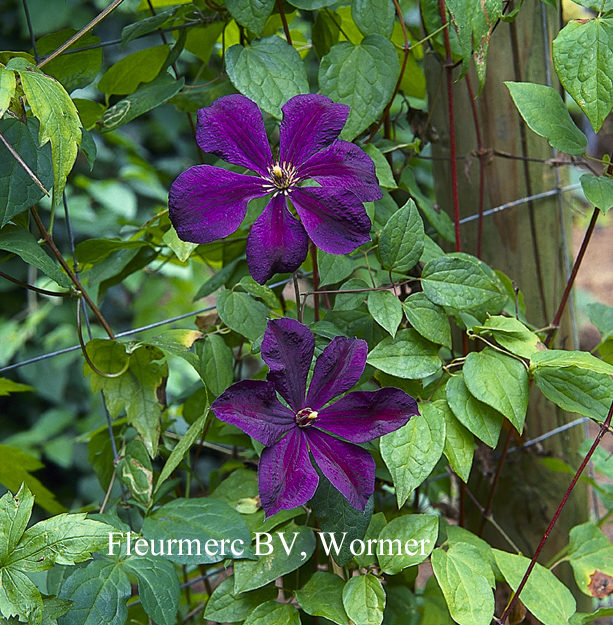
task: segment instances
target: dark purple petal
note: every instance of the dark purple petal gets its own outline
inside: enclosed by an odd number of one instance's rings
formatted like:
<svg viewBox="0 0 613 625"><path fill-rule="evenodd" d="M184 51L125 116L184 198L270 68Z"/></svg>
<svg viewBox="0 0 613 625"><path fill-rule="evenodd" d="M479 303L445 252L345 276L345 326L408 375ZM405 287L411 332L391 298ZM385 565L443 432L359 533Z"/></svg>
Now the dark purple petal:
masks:
<svg viewBox="0 0 613 625"><path fill-rule="evenodd" d="M280 194L272 199L252 227L247 241L246 254L250 273L257 282L263 284L276 273L290 273L296 270L306 258L308 250L308 237L302 224L288 211L286 198Z"/></svg>
<svg viewBox="0 0 613 625"><path fill-rule="evenodd" d="M353 507L359 510L364 510L368 500L374 491L374 481L376 464L371 454L362 448L333 438L310 427L306 432L310 449L316 463L321 471L336 489L340 491Z"/></svg>
<svg viewBox="0 0 613 625"><path fill-rule="evenodd" d="M282 107L283 117L280 128L280 136L279 155L281 163L285 162L299 168L301 164L314 154L331 143L337 138L344 126L350 110L349 106L336 103L324 96L312 94L294 96Z"/></svg>
<svg viewBox="0 0 613 625"><path fill-rule="evenodd" d="M206 165L190 167L176 179L171 187L169 195L169 217L181 240L199 243L206 243L228 236L237 230L246 215L248 201L267 194L260 178L236 173L217 167Z"/></svg>
<svg viewBox="0 0 613 625"><path fill-rule="evenodd" d="M304 407L304 402L307 378L314 351L315 341L313 334L306 326L295 320L288 318L270 320L261 345L261 356L270 369L267 378L296 413Z"/></svg>
<svg viewBox="0 0 613 625"><path fill-rule="evenodd" d="M364 443L394 431L407 424L410 417L419 414L416 401L402 390L391 387L386 387L373 392L352 392L319 412L317 419L313 422L313 426L339 436L353 443Z"/></svg>
<svg viewBox="0 0 613 625"><path fill-rule="evenodd" d="M249 168L264 176L268 175L268 167L272 165L272 154L265 131L262 113L256 104L244 96L236 94L218 98L210 107L199 109L196 139L202 150L211 153L228 162Z"/></svg>
<svg viewBox="0 0 613 625"><path fill-rule="evenodd" d="M260 458L258 472L259 492L262 505L267 518L282 509L289 510L304 504L312 498L316 491L319 480L316 471L311 463L304 434L297 426L289 432L286 436L273 446L264 449Z"/></svg>
<svg viewBox="0 0 613 625"><path fill-rule="evenodd" d="M274 385L270 382L261 380L244 380L231 386L213 402L211 408L218 419L227 423L233 424L264 445L269 446L279 440L284 433L295 427L295 415L277 399Z"/></svg>
<svg viewBox="0 0 613 625"><path fill-rule="evenodd" d="M383 196L375 173L375 167L371 158L361 149L353 143L337 140L329 146L311 157L300 169L300 176L313 179L325 187L338 187L352 191L362 202L378 200Z"/></svg>
<svg viewBox="0 0 613 625"><path fill-rule="evenodd" d="M371 227L371 223L362 203L355 194L347 190L325 187L302 187L293 189L291 196L291 200L309 236L317 247L328 253L335 254L343 254L348 253L370 240L369 232Z"/></svg>
<svg viewBox="0 0 613 625"><path fill-rule="evenodd" d="M336 336L317 359L306 401L306 405L316 412L330 400L353 387L359 379L364 369L368 351L367 344L365 340Z"/></svg>

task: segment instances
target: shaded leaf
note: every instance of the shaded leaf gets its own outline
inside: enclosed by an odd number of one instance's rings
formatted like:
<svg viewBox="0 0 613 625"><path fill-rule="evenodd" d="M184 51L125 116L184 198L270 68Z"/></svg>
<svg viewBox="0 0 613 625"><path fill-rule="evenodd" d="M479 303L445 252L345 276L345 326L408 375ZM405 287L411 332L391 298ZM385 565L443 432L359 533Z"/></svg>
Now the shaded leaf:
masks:
<svg viewBox="0 0 613 625"><path fill-rule="evenodd" d="M350 625L343 603L343 591L345 583L339 576L318 570L302 589L296 592L296 599L300 607L308 614L315 616L321 616L339 625Z"/></svg>

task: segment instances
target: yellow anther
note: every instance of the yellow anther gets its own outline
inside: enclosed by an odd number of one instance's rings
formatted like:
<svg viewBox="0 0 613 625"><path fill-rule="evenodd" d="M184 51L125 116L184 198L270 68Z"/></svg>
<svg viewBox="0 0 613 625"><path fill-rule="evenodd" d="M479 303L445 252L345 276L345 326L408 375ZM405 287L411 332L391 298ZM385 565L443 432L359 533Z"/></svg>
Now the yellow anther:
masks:
<svg viewBox="0 0 613 625"><path fill-rule="evenodd" d="M272 169L272 173L279 179L283 177L283 171L279 165L274 165Z"/></svg>

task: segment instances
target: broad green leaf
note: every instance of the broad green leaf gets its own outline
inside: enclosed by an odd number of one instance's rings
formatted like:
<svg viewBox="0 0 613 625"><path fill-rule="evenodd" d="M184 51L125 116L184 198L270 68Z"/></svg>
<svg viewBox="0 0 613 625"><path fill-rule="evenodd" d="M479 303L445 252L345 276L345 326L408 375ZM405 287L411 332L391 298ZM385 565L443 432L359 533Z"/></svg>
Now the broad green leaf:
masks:
<svg viewBox="0 0 613 625"><path fill-rule="evenodd" d="M595 176L591 174L584 174L580 179L581 185L587 200L596 207L602 210L605 215L613 205L613 179L605 176Z"/></svg>
<svg viewBox="0 0 613 625"><path fill-rule="evenodd" d="M404 312L408 320L416 331L428 340L434 343L443 345L451 349L452 344L450 323L448 318L443 309L439 306L433 303L423 293L419 292L410 295L402 304Z"/></svg>
<svg viewBox="0 0 613 625"><path fill-rule="evenodd" d="M239 45L231 46L226 52L225 58L228 75L236 88L242 93L254 101L265 111L278 118L282 116L281 107L287 100L296 95L309 93L309 88L305 66L297 51L279 36L273 36L254 41L249 47L244 48Z"/></svg>
<svg viewBox="0 0 613 625"><path fill-rule="evenodd" d="M316 544L313 532L309 527L296 525L292 522L272 534L256 534L255 554L260 557L256 560L239 560L234 564L235 593L258 589L281 576L285 575L294 571L307 561L314 552Z"/></svg>
<svg viewBox="0 0 613 625"><path fill-rule="evenodd" d="M369 354L367 358L368 363L384 372L401 378L416 379L422 379L437 372L441 366L441 361L438 355L437 346L425 339L413 329L406 329L398 332L395 338L388 337L379 343Z"/></svg>
<svg viewBox="0 0 613 625"><path fill-rule="evenodd" d="M68 276L62 272L58 264L47 255L32 234L24 228L8 225L3 228L0 232L0 249L17 254L27 263L39 269L58 284L63 287L69 288L72 284Z"/></svg>
<svg viewBox="0 0 613 625"><path fill-rule="evenodd" d="M144 49L133 53L123 58L109 68L98 83L98 89L107 95L128 95L136 91L141 83L148 83L154 80L160 72L168 56L169 50L167 44Z"/></svg>
<svg viewBox="0 0 613 625"><path fill-rule="evenodd" d="M319 286L325 286L342 282L351 275L355 268L354 262L346 255L342 255L328 254L318 250L317 258L318 262L319 275L320 279Z"/></svg>
<svg viewBox="0 0 613 625"><path fill-rule="evenodd" d="M34 457L10 446L0 445L0 456L3 460L0 464L0 483L10 491L18 492L24 483L30 492L34 495L36 503L51 514L57 514L67 510L55 499L55 495L29 473L41 469L44 465Z"/></svg>
<svg viewBox="0 0 613 625"><path fill-rule="evenodd" d="M569 589L550 571L537 563L531 573L521 594L521 600L529 611L540 621L549 625L567 625L569 619L574 613L576 609L576 603ZM498 566L508 584L516 591L529 565L530 560L522 556L512 554L494 549L494 555Z"/></svg>
<svg viewBox="0 0 613 625"><path fill-rule="evenodd" d="M100 103L85 99L77 98L73 98L73 101L77 109L83 127L88 131L95 127L95 125L102 117L107 109L107 107ZM83 133L83 144L85 141L86 133ZM84 145L82 145L80 149L84 150Z"/></svg>
<svg viewBox="0 0 613 625"><path fill-rule="evenodd" d="M445 400L437 400L434 404L442 413L445 419L446 424L445 429L446 434L445 436L444 453L456 474L467 484L472 465L474 452L474 439L472 435L457 418Z"/></svg>
<svg viewBox="0 0 613 625"><path fill-rule="evenodd" d="M489 582L483 571L488 569L491 577L491 570L488 563L484 562L476 548L465 543L458 543L451 546L447 552L438 547L433 553L431 559L433 570L445 597L451 616L460 625L489 625L493 616L495 607L494 596Z"/></svg>
<svg viewBox="0 0 613 625"><path fill-rule="evenodd" d="M410 200L391 217L381 234L379 241L379 255L384 268L401 273L406 273L418 263L423 252L424 246L424 229L423 222L414 201Z"/></svg>
<svg viewBox="0 0 613 625"><path fill-rule="evenodd" d="M78 48L93 46L100 43L100 39L90 33L78 38L80 39L65 50L72 53L60 55L45 65L45 73L57 79L69 93L77 89L81 89L92 83L100 70L103 57L102 48L97 48L75 52L71 52ZM40 56L46 55L52 52L71 38L77 31L73 29L66 29L46 35L37 41L37 51Z"/></svg>
<svg viewBox="0 0 613 625"><path fill-rule="evenodd" d="M28 209L44 197L44 193L31 177L9 151L4 144L0 141L0 162L4 163L0 171L0 227L3 227L18 214ZM0 120L0 130L9 144L13 147L24 161L30 168L47 191L51 192L53 185L53 165L51 155L51 145L38 148L38 140L40 125L36 118L28 118L28 125L14 119L8 119Z"/></svg>
<svg viewBox="0 0 613 625"><path fill-rule="evenodd" d="M252 613L255 608L276 598L278 590L271 585L250 592L234 593L234 576L225 579L214 591L207 603L203 618L216 622L228 622L232 623L242 621Z"/></svg>
<svg viewBox="0 0 613 625"><path fill-rule="evenodd" d="M256 608L245 620L244 625L300 625L301 622L298 610L292 604L284 604L273 601L269 601Z"/></svg>
<svg viewBox="0 0 613 625"><path fill-rule="evenodd" d="M319 11L312 29L312 40L315 51L319 59L325 56L338 41L340 32L339 25L331 15L325 11Z"/></svg>
<svg viewBox="0 0 613 625"><path fill-rule="evenodd" d="M231 15L237 22L251 31L258 36L260 36L268 18L270 15L274 5L274 0L226 0L226 6Z"/></svg>
<svg viewBox="0 0 613 625"><path fill-rule="evenodd" d="M381 186L390 189L396 189L397 185L390 165L386 158L377 147L371 143L364 146L363 149L371 158L375 165L376 175Z"/></svg>
<svg viewBox="0 0 613 625"><path fill-rule="evenodd" d="M42 625L43 602L41 594L33 583L23 572L6 568L0 568L0 614L8 618L14 615L19 617L19 621L27 622L31 625ZM10 620L11 625L16 621Z"/></svg>
<svg viewBox="0 0 613 625"><path fill-rule="evenodd" d="M607 416L613 396L613 381L607 373L596 372L576 366L569 366L561 368L544 366L537 368L534 374L535 383L545 396L565 410L578 413L602 422Z"/></svg>
<svg viewBox="0 0 613 625"><path fill-rule="evenodd" d="M166 461L158 479L154 492L157 492L162 483L169 478L172 473L180 464L196 440L202 434L208 416L208 412L206 412L193 423L174 448Z"/></svg>
<svg viewBox="0 0 613 625"><path fill-rule="evenodd" d="M187 35L185 39L185 48L197 56L203 63L208 64L212 52L216 43L219 39L226 26L225 20L218 20L203 26L193 26L187 29ZM181 36L180 31L175 31L174 35L176 39L180 40ZM228 30L226 30L226 37L228 37ZM226 45L228 45L228 39L226 39ZM168 60L165 65L168 66ZM237 28L236 24L233 25Z"/></svg>
<svg viewBox="0 0 613 625"><path fill-rule="evenodd" d="M293 0L289 3L294 7L310 11L320 9L325 7L330 6L335 4L334 0Z"/></svg>
<svg viewBox="0 0 613 625"><path fill-rule="evenodd" d="M397 430L384 436L380 440L380 448L383 459L392 476L396 490L398 508L402 507L413 490L423 483L439 460L443 451L445 436L445 420L440 411L432 404L419 404L420 414L411 418L408 424Z"/></svg>
<svg viewBox="0 0 613 625"><path fill-rule="evenodd" d="M598 13L606 13L613 10L613 0L579 0L576 4L593 10Z"/></svg>
<svg viewBox="0 0 613 625"><path fill-rule="evenodd" d="M260 299L269 309L281 309L280 303L273 290L264 285L259 284L250 276L244 276L238 284L238 286L254 297Z"/></svg>
<svg viewBox="0 0 613 625"><path fill-rule="evenodd" d="M296 599L300 607L308 614L314 616L321 616L339 625L349 625L348 617L343 604L343 591L345 583L339 576L318 570L302 589L296 592Z"/></svg>
<svg viewBox="0 0 613 625"><path fill-rule="evenodd" d="M23 384L14 381L6 378L0 378L0 397L9 395L16 392L26 392L35 390L33 387Z"/></svg>
<svg viewBox="0 0 613 625"><path fill-rule="evenodd" d="M91 370L86 362L84 366L85 375L91 374L90 385L93 392L104 391L108 409L112 418L116 418L124 406L128 421L140 434L150 456L154 458L157 453L162 407L158 400L157 391L163 384L168 374L167 364L163 360L163 354L158 348L147 345L139 345L129 354L125 354L125 348L122 344L104 339L93 339L86 346L89 357L97 368L104 373L116 374L125 369L124 373L116 377L104 377ZM130 363L125 368L126 358Z"/></svg>
<svg viewBox="0 0 613 625"><path fill-rule="evenodd" d="M34 498L31 493L26 484L24 482L15 496L8 492L0 499L0 535L2 539L0 542L0 562L4 563L8 555L14 550L26 529L31 513L34 502Z"/></svg>
<svg viewBox="0 0 613 625"><path fill-rule="evenodd" d="M252 341L258 338L265 332L267 322L268 312L265 306L248 295L244 293L236 292L226 289L219 294L217 298L217 311L222 321L230 328L241 335Z"/></svg>
<svg viewBox="0 0 613 625"><path fill-rule="evenodd" d="M356 45L346 41L335 44L322 60L319 70L319 83L322 93L335 101L349 105L351 109L348 120L341 134L342 139L351 140L367 128L380 115L392 96L399 73L398 58L393 44L381 35L369 35Z"/></svg>
<svg viewBox="0 0 613 625"><path fill-rule="evenodd" d="M255 472L247 469L239 468L231 473L227 478L223 480L211 494L211 497L219 500L227 504L232 508L236 508L238 502L244 499L257 497L258 493L257 476Z"/></svg>
<svg viewBox="0 0 613 625"><path fill-rule="evenodd" d="M347 615L355 625L381 625L386 601L385 592L379 579L373 575L369 574L365 575L359 575L348 580L343 590L343 602Z"/></svg>
<svg viewBox="0 0 613 625"><path fill-rule="evenodd" d="M352 0L351 7L351 14L354 21L364 36L373 35L381 35L389 39L392 34L394 27L395 10L394 4L385 0Z"/></svg>
<svg viewBox="0 0 613 625"><path fill-rule="evenodd" d="M144 444L139 439L134 439L128 443L117 466L117 477L127 488L134 500L146 507L150 506L153 490L153 472L151 462Z"/></svg>
<svg viewBox="0 0 613 625"><path fill-rule="evenodd" d="M319 539L327 555L331 555L339 566L345 566L352 558L351 545L354 540L362 540L366 533L373 513L374 501L372 497L367 501L365 510L361 511L354 508L340 492L335 488L325 476L319 473L319 483L316 493L309 503L317 519L321 531Z"/></svg>
<svg viewBox="0 0 613 625"><path fill-rule="evenodd" d="M355 290L359 292L345 294L341 293L336 294L334 304L334 311L351 311L357 309L366 299L369 293L370 286L364 281L360 279L353 278L342 283L339 290L345 291Z"/></svg>
<svg viewBox="0 0 613 625"><path fill-rule="evenodd" d="M96 625L100 623L111 625L125 625L129 613L125 603L131 594L131 586L128 578L119 563L100 560L89 563L88 567L76 569L65 581L58 596L62 599L66 599L75 602L71 609L63 618L63 625Z"/></svg>
<svg viewBox="0 0 613 625"><path fill-rule="evenodd" d="M15 94L16 82L15 73L2 66L0 66L0 119L4 114L4 113L9 106L11 100Z"/></svg>
<svg viewBox="0 0 613 625"><path fill-rule="evenodd" d="M196 371L200 371L200 361L197 355L192 352L191 348L198 339L202 338L202 333L196 330L178 329L164 331L158 335L147 340L147 344L158 348L167 355L180 357L191 365Z"/></svg>
<svg viewBox="0 0 613 625"><path fill-rule="evenodd" d="M174 566L166 558L147 555L145 556L131 556L123 562L124 570L137 576L139 597L148 616L158 625L175 625L179 605L180 593L179 580Z"/></svg>
<svg viewBox="0 0 613 625"><path fill-rule="evenodd" d="M597 373L602 373L610 376L613 375L613 365L605 362L595 357L588 352L560 350L549 350L542 352L536 352L531 358L530 368L531 374L543 366L561 368L574 366Z"/></svg>
<svg viewBox="0 0 613 625"><path fill-rule="evenodd" d="M598 17L594 19L571 21L563 28L553 42L553 54L554 66L562 85L575 100L588 118L595 132L599 131L605 119L613 108L613 94L611 87L613 80L613 20Z"/></svg>
<svg viewBox="0 0 613 625"><path fill-rule="evenodd" d="M451 525L446 526L447 542L452 545L456 543L467 543L477 549L484 562L490 564L490 571L487 567L483 567L482 573L488 580L493 589L496 585L496 580L493 569L497 569L496 563L492 549L488 543L471 532L459 526Z"/></svg>
<svg viewBox="0 0 613 625"><path fill-rule="evenodd" d="M162 104L177 94L185 84L184 76L175 81L168 73L162 73L158 78L138 89L107 110L102 118L96 125L100 132L109 132L131 121L137 117Z"/></svg>
<svg viewBox="0 0 613 625"><path fill-rule="evenodd" d="M587 306L588 315L591 323L595 325L601 334L601 341L603 342L613 337L613 306L608 306L598 303L592 303Z"/></svg>
<svg viewBox="0 0 613 625"><path fill-rule="evenodd" d="M515 104L527 125L537 134L546 138L551 146L562 152L573 155L580 155L584 153L587 145L587 137L574 123L558 91L550 87L533 83L516 83L507 81L505 83Z"/></svg>
<svg viewBox="0 0 613 625"><path fill-rule="evenodd" d="M78 244L75 249L75 255L78 261L81 265L96 264L103 260L116 250L138 248L147 246L147 242L140 240L122 240L109 238L99 239L94 238L83 241Z"/></svg>
<svg viewBox="0 0 613 625"><path fill-rule="evenodd" d="M571 528L570 535L568 559L573 569L575 579L581 591L590 596L599 596L592 584L597 584L598 572L610 577L613 576L613 546L610 541L594 523L587 522Z"/></svg>
<svg viewBox="0 0 613 625"><path fill-rule="evenodd" d="M409 588L405 586L390 586L388 585L386 589L386 604L383 625L419 625L421 617L416 598Z"/></svg>
<svg viewBox="0 0 613 625"><path fill-rule="evenodd" d="M242 516L223 502L210 498L198 498L188 499L178 498L162 506L146 517L142 527L143 536L148 540L163 540L176 539L177 543L172 545L172 553L164 553L164 557L173 562L180 564L206 564L219 562L227 558L246 557L250 555L251 536Z"/></svg>
<svg viewBox="0 0 613 625"><path fill-rule="evenodd" d="M196 112L201 108L210 106L214 101L220 97L236 93L235 89L230 81L225 77L214 83L196 86L182 91L173 96L169 101L176 109L182 112Z"/></svg>
<svg viewBox="0 0 613 625"><path fill-rule="evenodd" d="M483 325L473 327L472 330L475 334L480 335L493 336L500 345L515 354L525 358L530 358L540 347L544 349L537 335L529 330L525 325L513 317L494 316L487 319Z"/></svg>
<svg viewBox="0 0 613 625"><path fill-rule="evenodd" d="M457 374L449 379L445 388L447 403L461 424L486 444L493 449L497 445L502 425L503 415L488 405L478 400L471 395L466 385L462 374Z"/></svg>
<svg viewBox="0 0 613 625"><path fill-rule="evenodd" d="M127 45L129 43L136 38L149 33L153 32L162 26L176 11L176 9L166 10L136 22L129 24L123 28L121 38L121 50L123 51Z"/></svg>
<svg viewBox="0 0 613 625"><path fill-rule="evenodd" d="M393 337L394 337L402 319L403 312L402 305L399 300L392 292L388 291L377 290L369 292L367 303L369 311L375 320Z"/></svg>
<svg viewBox="0 0 613 625"><path fill-rule="evenodd" d="M507 297L504 293L500 282L486 265L477 259L466 254L460 255L449 255L429 261L424 267L422 274L422 287L425 294L433 303L443 306L447 306L460 310L477 308L486 304L491 308L491 312L498 313L504 305Z"/></svg>
<svg viewBox="0 0 613 625"><path fill-rule="evenodd" d="M54 176L53 197L53 205L57 206L60 202L66 179L72 168L77 156L78 148L81 142L81 124L76 107L60 83L54 79L41 73L26 70L18 71L21 78L23 90L34 115L40 122L39 145L42 146L49 142L51 143Z"/></svg>
<svg viewBox="0 0 613 625"><path fill-rule="evenodd" d="M376 548L367 548L369 541L374 541L378 540L380 533L387 523L385 516L382 511L372 515L367 531L363 538L365 548L363 553L359 554L356 548L356 553L355 560L359 567L367 568L378 564Z"/></svg>
<svg viewBox="0 0 613 625"><path fill-rule="evenodd" d="M487 346L482 352L472 352L467 356L464 367L464 381L470 393L476 398L506 416L518 432L522 432L528 404L529 384L528 374L523 364L517 359L499 352Z"/></svg>
<svg viewBox="0 0 613 625"><path fill-rule="evenodd" d="M162 242L166 244L175 254L180 261L184 263L188 260L192 252L197 248L198 244L187 241L184 241L179 238L175 229L172 226L164 235L162 238Z"/></svg>
<svg viewBox="0 0 613 625"><path fill-rule="evenodd" d="M404 569L421 563L429 556L435 546L438 535L438 517L433 515L417 514L410 514L395 518L382 529L379 535L377 553L378 561L383 572L392 575L396 575Z"/></svg>

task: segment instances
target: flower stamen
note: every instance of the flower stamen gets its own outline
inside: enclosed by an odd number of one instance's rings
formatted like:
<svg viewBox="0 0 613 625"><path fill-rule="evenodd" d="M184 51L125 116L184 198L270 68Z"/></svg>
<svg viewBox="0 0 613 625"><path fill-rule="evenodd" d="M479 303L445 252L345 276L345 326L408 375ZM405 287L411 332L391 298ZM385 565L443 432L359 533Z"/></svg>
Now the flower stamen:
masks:
<svg viewBox="0 0 613 625"><path fill-rule="evenodd" d="M284 161L282 164L277 163L268 168L269 179L273 186L275 188L287 195L292 190L291 187L298 183L301 179L296 174L296 167Z"/></svg>
<svg viewBox="0 0 613 625"><path fill-rule="evenodd" d="M317 418L318 412L314 411L310 408L304 408L298 412L295 416L295 421L299 428L303 428L310 427L315 419Z"/></svg>

